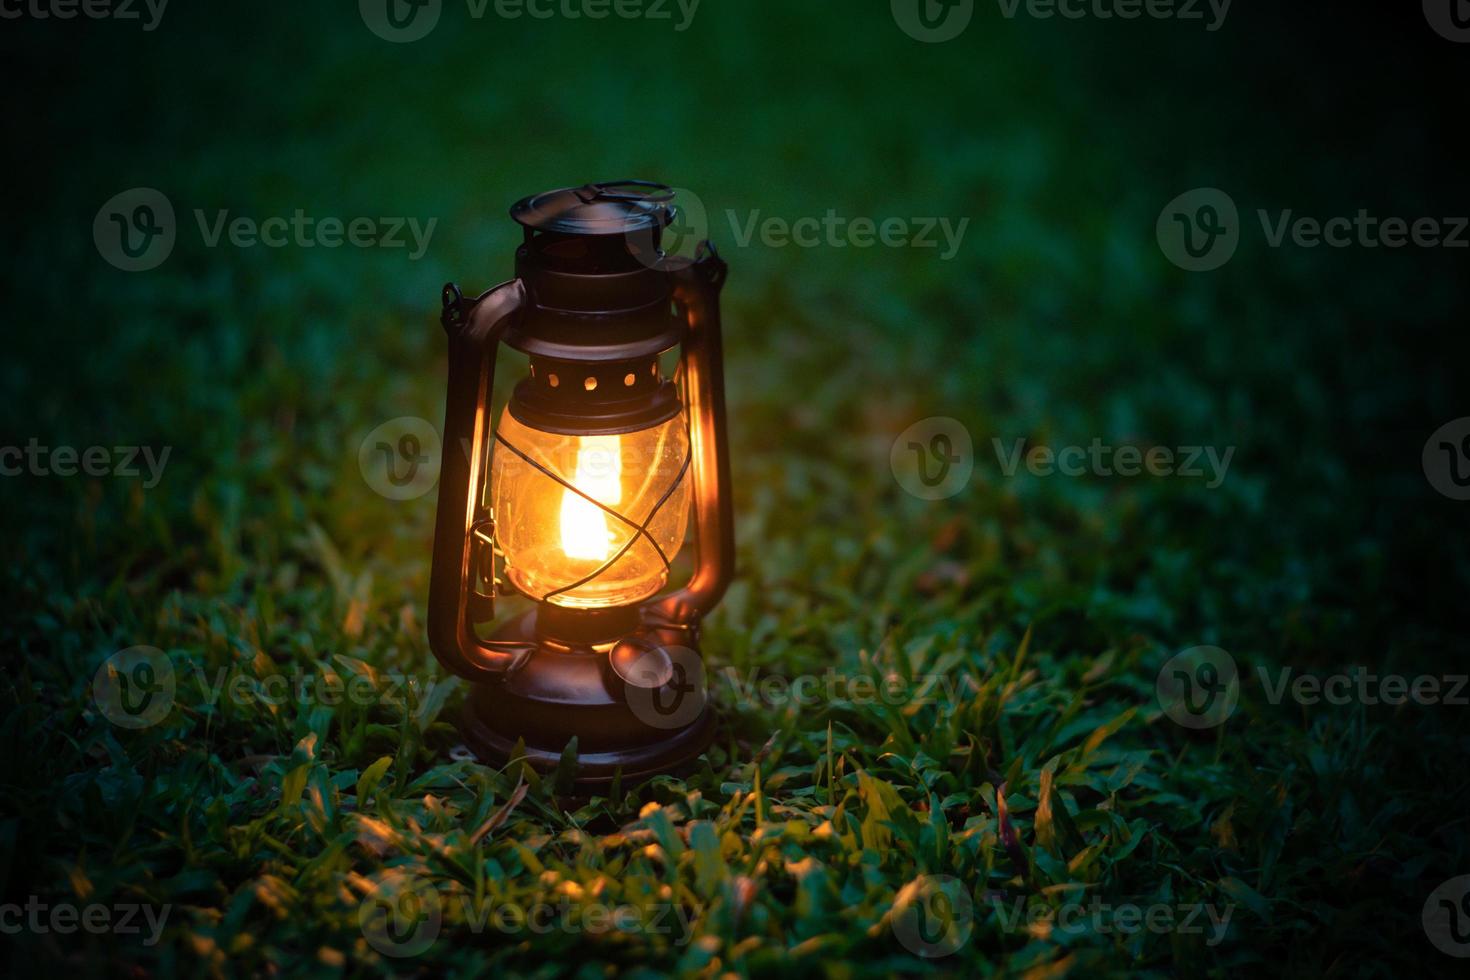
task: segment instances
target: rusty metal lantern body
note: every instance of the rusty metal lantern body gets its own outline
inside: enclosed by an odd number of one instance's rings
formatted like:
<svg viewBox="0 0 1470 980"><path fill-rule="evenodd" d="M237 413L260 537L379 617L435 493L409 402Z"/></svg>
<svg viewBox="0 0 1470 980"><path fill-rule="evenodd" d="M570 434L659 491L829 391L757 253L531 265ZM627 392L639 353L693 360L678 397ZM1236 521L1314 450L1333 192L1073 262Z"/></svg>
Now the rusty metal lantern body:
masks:
<svg viewBox="0 0 1470 980"><path fill-rule="evenodd" d="M470 300L452 283L444 287L442 321L449 337L449 376L429 607L430 646L447 669L473 682L463 728L477 755L501 764L519 754L540 769L556 766L572 736L577 738L578 784L586 788L671 770L691 761L708 745L711 725L698 646L700 621L721 598L733 574L734 553L718 298L727 267L707 241L690 260L663 255L661 234L677 215L669 187L642 181L617 181L553 191L524 199L510 210L525 232L516 254L516 278ZM500 342L529 356L530 371L515 387L498 426L491 419L496 355ZM534 610L492 629L496 595L506 585L536 602ZM691 518L695 567L686 585L661 594ZM680 348L676 378L664 377L659 355Z"/></svg>

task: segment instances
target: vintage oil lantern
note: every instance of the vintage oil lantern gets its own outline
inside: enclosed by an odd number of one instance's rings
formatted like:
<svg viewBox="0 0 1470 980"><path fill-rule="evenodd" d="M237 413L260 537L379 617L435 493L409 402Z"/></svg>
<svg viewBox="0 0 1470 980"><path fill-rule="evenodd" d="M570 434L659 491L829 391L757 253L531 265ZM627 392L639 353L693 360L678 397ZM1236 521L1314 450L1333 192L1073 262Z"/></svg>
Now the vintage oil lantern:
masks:
<svg viewBox="0 0 1470 980"><path fill-rule="evenodd" d="M572 736L577 738L579 787L597 787L615 776L635 780L691 762L709 743L711 725L699 647L699 623L723 595L733 574L734 549L718 297L728 268L708 241L689 259L664 254L663 231L678 217L672 189L662 184L629 180L588 184L525 197L509 213L525 229L512 280L468 300L452 282L444 287L442 322L449 339L449 376L429 604L429 635L434 654L449 670L473 683L463 729L471 749L490 762L505 762L523 741L526 760L542 770L556 766ZM491 419L497 348L502 343L529 356L529 372L516 384L497 425ZM536 602L532 611L495 627L495 597L506 586ZM669 590L671 566L692 517L694 561L687 583ZM659 355L680 348L674 376L666 376Z"/></svg>

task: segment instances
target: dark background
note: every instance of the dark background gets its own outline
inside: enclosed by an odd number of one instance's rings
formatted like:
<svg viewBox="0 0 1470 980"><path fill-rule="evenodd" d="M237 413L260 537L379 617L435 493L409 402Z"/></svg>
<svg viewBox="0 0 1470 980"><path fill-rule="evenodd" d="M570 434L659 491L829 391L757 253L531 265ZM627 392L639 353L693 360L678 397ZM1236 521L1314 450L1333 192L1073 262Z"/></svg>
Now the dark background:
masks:
<svg viewBox="0 0 1470 980"><path fill-rule="evenodd" d="M731 268L725 319L742 576L715 625L717 660L812 670L895 635L971 645L981 659L1014 646L1028 627L1059 673L1108 649L1136 667L1142 701L1165 651L1210 642L1254 663L1327 671L1358 663L1413 674L1464 669L1467 506L1434 493L1419 463L1429 433L1465 414L1466 249L1268 248L1254 212L1447 218L1470 213L1462 153L1470 47L1435 36L1416 5L1236 2L1218 33L1198 22L1005 19L984 2L961 39L923 45L898 30L885 3L704 1L686 33L665 22L471 19L452 1L427 39L392 45L369 33L353 4L172 2L155 31L112 21L1 21L8 177L0 445L172 445L167 476L152 492L127 479L0 477L0 638L9 676L3 873L7 895L60 887L93 804L66 802L96 760L78 737L75 697L110 650L150 640L166 619L229 617L216 606L272 602L306 636L332 570L302 541L317 526L346 563L371 575L372 622L423 609L433 496L399 505L370 493L356 470L361 435L395 415L442 421L443 340L435 320L439 285L452 278L476 290L508 278L518 231L505 209L531 192L607 178L647 177L696 190ZM1297 814L1342 801L1330 779L1352 784L1352 806L1289 835L1300 873L1273 895L1275 914L1216 965L1347 973L1419 958L1416 896L1464 866L1466 708L1418 712L1254 719L1231 766L1307 781ZM1057 446L1103 442L1237 447L1227 481L1210 492L1187 480L1007 479L994 463L991 437ZM409 262L403 250L204 247L193 209L255 217L411 215L439 219L426 256ZM936 250L736 247L724 215L821 216L830 208L849 216L971 218L959 255L942 262ZM976 473L966 493L932 505L902 494L887 467L891 442L908 424L933 414L959 418L975 437ZM1225 189L1241 209L1241 247L1221 270L1188 274L1161 255L1153 225L1166 201L1200 185ZM162 190L178 212L179 243L156 271L122 273L98 256L91 223L104 200L137 185ZM1342 732L1360 737L1361 753L1330 777L1310 760ZM734 720L734 746L760 747L763 722ZM393 656L429 667L421 637L399 641Z"/></svg>

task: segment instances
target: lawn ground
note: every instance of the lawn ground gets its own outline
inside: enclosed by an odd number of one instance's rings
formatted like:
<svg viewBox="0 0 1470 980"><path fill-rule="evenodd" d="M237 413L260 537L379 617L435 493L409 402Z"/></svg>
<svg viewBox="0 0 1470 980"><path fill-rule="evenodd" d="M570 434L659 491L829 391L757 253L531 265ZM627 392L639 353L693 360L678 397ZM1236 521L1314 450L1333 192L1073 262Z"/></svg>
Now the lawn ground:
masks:
<svg viewBox="0 0 1470 980"><path fill-rule="evenodd" d="M7 903L144 908L167 918L135 933L28 927L0 938L9 973L209 975L989 975L1449 975L1456 962L1429 945L1420 913L1436 885L1469 871L1466 706L1272 697L1282 679L1463 673L1466 506L1434 492L1419 462L1425 438L1466 411L1463 383L1464 259L1452 250L1271 247L1254 213L1462 215L1436 87L1465 74L1448 49L1426 61L1413 17L1330 44L1305 15L1242 10L1216 35L1179 24L983 20L948 45L910 41L881 5L708 3L686 32L656 22L476 21L454 4L423 42L387 44L353 12L271 4L171 10L151 33L115 23L25 22L7 37L14 161L0 444L170 448L160 479L26 474L1 480L0 884ZM480 289L508 277L517 234L504 209L536 190L624 175L651 177L696 190L731 268L725 314L740 576L706 630L718 737L694 773L569 801L552 777L466 759L453 723L465 695L430 656L423 631L434 496L387 500L362 477L357 450L370 429L404 415L441 423L445 346L434 316L444 280ZM220 212L258 219L306 214L437 219L426 250L209 245ZM959 249L804 247L739 242L748 221L827 215L971 218ZM1208 447L1233 454L1222 478L1005 473L1016 441L1032 446ZM1172 196L1202 185L1227 189L1244 216L1238 254L1214 273L1185 273L1160 254L1154 222ZM178 244L158 269L128 274L103 262L88 231L102 201L133 186L159 188L177 211ZM961 493L935 502L906 493L889 462L900 432L935 415L956 419L972 437L974 472ZM1201 645L1221 648L1239 671L1238 702L1221 724L1193 729L1166 714L1154 686L1170 657ZM138 644L163 650L177 686L165 716L143 729L115 725L94 696L98 667ZM374 932L374 901L405 893L435 913L428 929ZM1166 909L1175 924L1127 930L1122 908ZM356 699L323 694L339 681L373 693Z"/></svg>

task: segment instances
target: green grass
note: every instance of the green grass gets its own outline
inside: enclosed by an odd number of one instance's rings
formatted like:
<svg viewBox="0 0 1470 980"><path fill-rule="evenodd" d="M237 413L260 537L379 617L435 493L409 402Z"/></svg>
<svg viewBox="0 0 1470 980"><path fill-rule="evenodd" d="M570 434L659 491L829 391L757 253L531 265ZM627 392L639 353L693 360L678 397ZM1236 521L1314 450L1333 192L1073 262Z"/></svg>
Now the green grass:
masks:
<svg viewBox="0 0 1470 980"><path fill-rule="evenodd" d="M0 882L5 901L168 907L162 937L23 931L3 938L8 973L650 975L1392 975L1454 966L1425 940L1419 910L1436 884L1467 871L1466 707L1272 704L1256 670L1328 674L1360 665L1411 675L1455 672L1467 568L1460 509L1431 490L1418 466L1423 438L1458 411L1445 341L1465 293L1455 255L1268 250L1257 234L1222 271L1190 276L1165 262L1152 233L1162 203L1191 186L1221 185L1242 205L1317 213L1440 214L1432 126L1396 129L1409 151L1371 144L1341 169L1338 139L1401 119L1367 76L1324 102L1279 63L1251 78L1287 103L1264 117L1225 84L1181 96L1159 80L1187 67L1238 80L1245 50L1291 42L1244 19L1223 37L989 20L955 44L919 47L897 32L882 5L837 19L809 5L712 5L674 42L648 24L444 24L423 43L391 47L368 35L353 12L303 14L283 6L233 17L179 9L144 37L100 25L32 24L18 63L51 86L15 110L34 141L19 163L32 189L11 246L3 444L172 446L164 479L8 477L1 480ZM399 504L376 495L358 472L357 445L377 423L406 414L441 422L444 367L436 291L446 278L479 289L509 276L516 233L503 211L518 195L594 177L658 177L699 191L732 269L725 296L740 576L706 630L718 737L694 772L583 801L557 794L563 775L486 768L456 752L463 685L446 680L423 636L433 495ZM437 215L429 252L203 247L191 210L264 215ZM957 258L922 250L735 247L724 210L769 215L972 216ZM1004 476L991 441L1084 446L1095 437L1114 444L1238 447L1226 480ZM180 213L180 245L159 270L127 275L101 262L88 235L100 202L134 185L159 187ZM930 504L904 493L888 467L892 440L915 420L955 416L975 438L976 474L960 495ZM1205 643L1229 650L1244 677L1238 710L1218 729L1191 732L1161 712L1154 679L1172 654ZM171 713L140 731L114 726L93 700L93 674L116 651L142 644L165 650L179 684ZM443 915L436 941L413 957L385 957L367 941L360 910L405 881L432 890ZM953 876L975 911L954 954L925 961L900 942L894 924L928 894L921 876ZM1047 915L1091 902L1231 910L1226 932L1061 930ZM945 681L936 698L893 705L825 685L828 677ZM273 704L248 692L295 676L377 692L340 705L318 695ZM585 931L467 921L490 910L551 908ZM778 696L806 676L823 680L814 705ZM49 60L68 45L84 68L53 76ZM624 928L589 925L625 907Z"/></svg>

